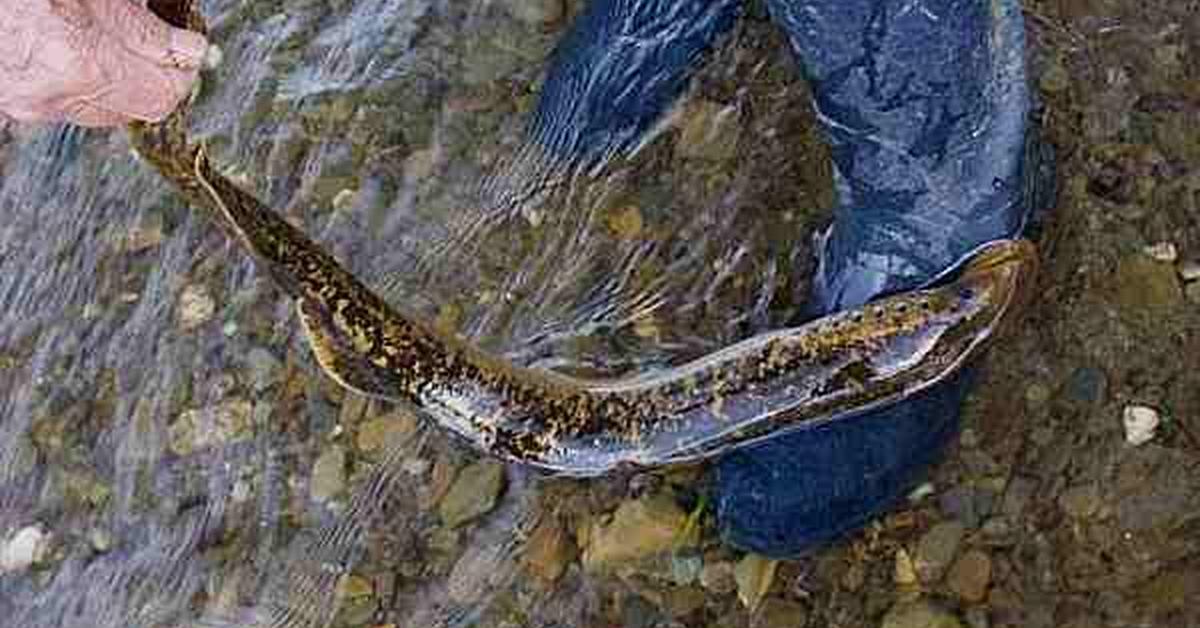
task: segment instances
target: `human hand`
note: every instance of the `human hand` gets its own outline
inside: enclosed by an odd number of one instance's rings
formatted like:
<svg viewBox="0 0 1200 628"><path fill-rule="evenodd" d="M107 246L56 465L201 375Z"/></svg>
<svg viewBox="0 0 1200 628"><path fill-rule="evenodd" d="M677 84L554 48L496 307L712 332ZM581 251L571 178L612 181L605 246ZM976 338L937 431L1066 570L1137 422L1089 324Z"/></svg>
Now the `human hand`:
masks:
<svg viewBox="0 0 1200 628"><path fill-rule="evenodd" d="M134 0L0 0L0 113L23 122L69 121L84 126L115 126L135 120L159 120L166 116L190 91L208 48L202 35L170 27Z"/></svg>

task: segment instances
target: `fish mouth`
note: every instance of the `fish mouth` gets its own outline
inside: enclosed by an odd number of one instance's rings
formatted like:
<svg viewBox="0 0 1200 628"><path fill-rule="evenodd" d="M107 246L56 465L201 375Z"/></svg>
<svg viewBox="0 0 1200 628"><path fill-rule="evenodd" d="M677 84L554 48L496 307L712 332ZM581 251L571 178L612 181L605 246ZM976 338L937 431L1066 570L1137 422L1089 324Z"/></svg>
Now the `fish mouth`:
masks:
<svg viewBox="0 0 1200 628"><path fill-rule="evenodd" d="M1035 245L1027 239L1007 239L990 242L982 246L971 258L963 268L961 276L963 278L992 273L998 271L1016 271L1024 282L1035 274L1038 264L1038 257Z"/></svg>
<svg viewBox="0 0 1200 628"><path fill-rule="evenodd" d="M958 281L993 292L996 306L1000 308L1001 325L1008 326L1030 302L1034 300L1039 266L1039 260L1035 245L1027 239L1005 239L984 244L964 267Z"/></svg>

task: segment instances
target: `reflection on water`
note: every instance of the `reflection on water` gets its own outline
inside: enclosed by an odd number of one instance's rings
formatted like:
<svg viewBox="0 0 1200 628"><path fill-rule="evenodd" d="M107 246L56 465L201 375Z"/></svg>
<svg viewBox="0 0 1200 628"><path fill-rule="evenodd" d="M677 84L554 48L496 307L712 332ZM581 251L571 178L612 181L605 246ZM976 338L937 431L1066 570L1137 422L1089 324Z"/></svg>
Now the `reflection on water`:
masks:
<svg viewBox="0 0 1200 628"><path fill-rule="evenodd" d="M12 558L0 580L0 623L16 626L326 626L333 621L428 626L485 624L588 625L600 611L594 589L609 585L574 566L548 584L528 576L527 539L576 534L580 522L612 508L627 488L619 481L579 487L508 469L492 492L501 499L459 516L449 505L475 457L397 410L349 396L320 375L297 335L293 311L248 259L201 215L194 215L131 153L123 133L60 128L17 128L0 161L0 539L37 538L28 560ZM372 0L300 5L206 1L204 11L226 59L198 95L193 127L231 173L403 307L526 363L583 372L612 372L674 363L788 319L807 290L809 230L829 200L825 160L804 122L805 96L771 27L751 17L738 27L651 142L598 170L547 169L520 141L548 55L570 16L556 13L553 4Z"/></svg>

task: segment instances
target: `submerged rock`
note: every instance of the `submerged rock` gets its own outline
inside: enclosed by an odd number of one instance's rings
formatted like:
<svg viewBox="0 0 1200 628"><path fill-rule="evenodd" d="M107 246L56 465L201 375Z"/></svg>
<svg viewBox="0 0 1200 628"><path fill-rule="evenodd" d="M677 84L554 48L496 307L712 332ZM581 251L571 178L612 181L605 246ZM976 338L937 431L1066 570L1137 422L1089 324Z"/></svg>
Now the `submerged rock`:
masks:
<svg viewBox="0 0 1200 628"><path fill-rule="evenodd" d="M20 571L28 568L44 559L49 550L50 542L50 535L37 525L32 525L21 529L14 534L0 546L0 573Z"/></svg>
<svg viewBox="0 0 1200 628"><path fill-rule="evenodd" d="M947 610L926 600L917 600L910 602L902 602L892 607L884 617L881 628L962 628L962 623L951 613Z"/></svg>
<svg viewBox="0 0 1200 628"><path fill-rule="evenodd" d="M951 567L947 575L947 585L963 600L970 603L977 603L983 601L987 594L992 575L992 564L990 555L978 549L973 549L966 552L957 559Z"/></svg>
<svg viewBox="0 0 1200 628"><path fill-rule="evenodd" d="M251 419L254 406L250 401L243 399L230 399L211 407L188 410L183 412L170 427L170 448L176 454L184 456L198 450L227 444L248 438L251 430Z"/></svg>
<svg viewBox="0 0 1200 628"><path fill-rule="evenodd" d="M753 624L754 628L792 628L807 625L808 612L806 607L798 602L774 597L765 600L755 617Z"/></svg>
<svg viewBox="0 0 1200 628"><path fill-rule="evenodd" d="M623 503L613 515L612 520L606 525L593 527L583 558L584 566L590 571L606 571L633 565L643 560L686 545L689 540L684 537L688 516L668 494L660 493Z"/></svg>
<svg viewBox="0 0 1200 628"><path fill-rule="evenodd" d="M439 504L439 515L444 523L452 528L468 523L492 510L504 488L505 477L503 464L493 460L484 460L472 464L462 469Z"/></svg>
<svg viewBox="0 0 1200 628"><path fill-rule="evenodd" d="M914 564L918 575L923 582L932 583L940 580L956 554L966 529L963 523L956 521L947 521L936 524L921 538L916 549Z"/></svg>
<svg viewBox="0 0 1200 628"><path fill-rule="evenodd" d="M522 557L522 562L527 571L544 583L551 584L561 576L572 558L573 549L564 529L554 517L548 517L535 528L531 534Z"/></svg>
<svg viewBox="0 0 1200 628"><path fill-rule="evenodd" d="M759 605L774 581L778 561L758 554L748 554L735 566L734 575L737 586L738 597L744 606L752 610L756 609Z"/></svg>
<svg viewBox="0 0 1200 628"><path fill-rule="evenodd" d="M207 322L211 319L216 309L216 302L205 285L196 283L185 287L179 299L177 314L180 327L186 331L194 329Z"/></svg>
<svg viewBox="0 0 1200 628"><path fill-rule="evenodd" d="M346 454L343 448L339 446L332 446L319 456L314 463L312 475L309 489L312 499L320 503L324 503L333 499L341 493L345 487L346 473Z"/></svg>

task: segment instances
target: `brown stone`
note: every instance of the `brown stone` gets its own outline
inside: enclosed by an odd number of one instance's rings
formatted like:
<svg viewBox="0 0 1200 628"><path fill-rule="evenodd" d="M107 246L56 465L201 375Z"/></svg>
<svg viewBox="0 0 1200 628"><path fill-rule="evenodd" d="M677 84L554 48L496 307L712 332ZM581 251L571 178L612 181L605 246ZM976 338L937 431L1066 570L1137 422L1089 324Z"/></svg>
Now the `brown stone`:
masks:
<svg viewBox="0 0 1200 628"><path fill-rule="evenodd" d="M991 558L987 553L977 549L972 549L962 554L952 565L947 575L947 585L963 600L970 603L976 603L981 602L986 598L991 581L992 571Z"/></svg>

